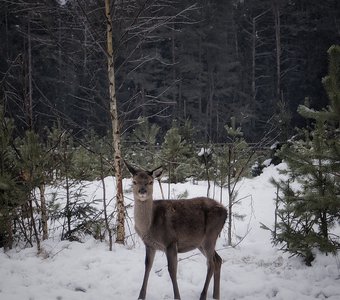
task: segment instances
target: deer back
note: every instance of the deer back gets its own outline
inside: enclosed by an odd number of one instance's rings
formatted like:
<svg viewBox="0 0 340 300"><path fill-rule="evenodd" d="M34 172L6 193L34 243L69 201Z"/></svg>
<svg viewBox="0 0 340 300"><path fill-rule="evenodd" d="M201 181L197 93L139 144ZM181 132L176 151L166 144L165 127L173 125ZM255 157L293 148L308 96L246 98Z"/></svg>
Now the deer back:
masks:
<svg viewBox="0 0 340 300"><path fill-rule="evenodd" d="M144 240L147 244L151 242L153 246L157 245L162 250L175 241L178 246L178 252L185 252L199 247L208 237L212 237L216 240L218 234L223 227L227 216L227 211L224 207L214 200L204 197L199 198L176 200L159 200L153 201L153 211L151 225L148 234Z"/></svg>

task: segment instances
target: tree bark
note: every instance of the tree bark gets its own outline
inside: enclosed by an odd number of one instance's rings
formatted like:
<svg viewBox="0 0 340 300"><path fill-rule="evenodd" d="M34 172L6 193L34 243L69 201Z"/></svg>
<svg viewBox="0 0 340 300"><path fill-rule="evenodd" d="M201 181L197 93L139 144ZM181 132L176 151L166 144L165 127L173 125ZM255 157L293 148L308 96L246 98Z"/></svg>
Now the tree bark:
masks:
<svg viewBox="0 0 340 300"><path fill-rule="evenodd" d="M113 45L112 22L110 8L110 0L105 0L105 11L107 27L107 48L108 70L109 87L110 107L110 114L112 126L112 131L114 155L114 160L116 184L116 206L117 212L116 235L116 243L124 244L125 238L125 210L123 193L121 159L122 159L121 152L121 144L120 127L119 123L117 102L115 84L114 56Z"/></svg>
<svg viewBox="0 0 340 300"><path fill-rule="evenodd" d="M228 194L228 240L227 242L230 247L232 244L232 218L233 200L233 190L231 181L232 171L232 161L233 151L232 149L233 145L229 145L228 148L228 175L227 173L228 178L227 180Z"/></svg>
<svg viewBox="0 0 340 300"><path fill-rule="evenodd" d="M112 231L109 224L109 217L107 211L106 191L106 187L104 177L104 166L102 153L100 158L101 166L101 179L103 190L103 203L105 226L108 233L109 241L109 251L112 251L112 243L113 245L112 238Z"/></svg>
<svg viewBox="0 0 340 300"><path fill-rule="evenodd" d="M31 25L30 14L29 12L28 25L27 31L28 47L28 74L28 91L27 102L28 100L27 109L27 125L29 130L33 130L33 108L32 87L32 55L31 34Z"/></svg>
<svg viewBox="0 0 340 300"><path fill-rule="evenodd" d="M41 213L42 231L43 232L42 239L44 240L48 239L48 222L47 224L48 217L46 204L45 193L45 184L43 183L41 183L39 187L40 195L40 207Z"/></svg>
<svg viewBox="0 0 340 300"><path fill-rule="evenodd" d="M29 212L31 220L31 224L30 225L33 230L34 235L36 239L37 246L37 250L39 254L41 250L41 244L39 235L39 231L38 231L34 217L33 201L32 197L33 197L30 193L29 195Z"/></svg>
<svg viewBox="0 0 340 300"><path fill-rule="evenodd" d="M276 0L274 1L273 2L273 10L275 25L275 32L276 52L276 74L277 78L276 87L276 94L277 100L282 100L281 97L281 41L280 26L281 28L280 21L280 9L279 5Z"/></svg>
<svg viewBox="0 0 340 300"><path fill-rule="evenodd" d="M256 18L253 18L252 21L252 82L251 86L252 94L252 108L255 112L256 104L256 61Z"/></svg>

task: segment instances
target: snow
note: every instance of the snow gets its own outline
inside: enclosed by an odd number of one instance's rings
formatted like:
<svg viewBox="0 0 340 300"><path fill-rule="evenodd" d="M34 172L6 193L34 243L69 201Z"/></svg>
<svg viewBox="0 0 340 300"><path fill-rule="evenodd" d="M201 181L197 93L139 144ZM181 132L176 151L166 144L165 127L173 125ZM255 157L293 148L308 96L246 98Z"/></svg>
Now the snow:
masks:
<svg viewBox="0 0 340 300"><path fill-rule="evenodd" d="M61 6L65 6L67 2L67 0L58 0L58 2L60 5Z"/></svg>
<svg viewBox="0 0 340 300"><path fill-rule="evenodd" d="M273 223L275 188L269 182L271 177L279 178L278 168L283 168L282 164L277 167L269 166L263 170L262 175L252 179L244 179L239 187L239 204L235 206L235 211L246 216L243 220L235 220L234 234L243 238L234 248L226 246L226 228L215 246L223 260L221 279L221 299L242 299L256 300L273 299L283 300L300 299L340 299L340 265L338 257L318 254L311 267L307 267L297 258L290 258L271 245L269 232L260 228L260 222L271 227ZM137 299L144 271L144 246L134 234L127 246L115 245L111 253L106 243L98 241L86 236L83 243L64 241L52 238L42 243L43 252L38 256L36 248L14 249L7 252L0 251L0 299L9 300L39 300L54 299L58 300L69 299L76 300L111 299L116 300ZM179 255L178 274L178 282L182 299L198 299L205 279L206 271L205 259L197 250ZM150 275L147 293L147 300L172 299L173 295L171 282L167 271L165 254L158 252ZM190 197L206 194L207 182L200 182L196 185L189 183L171 185L171 194L175 196L187 191ZM89 199L100 198L99 182L94 182L85 189ZM212 189L211 196L218 200L220 188ZM124 190L129 191L130 180L124 180ZM160 197L161 193L158 184L155 187L155 197ZM112 178L107 178L107 187L114 187ZM212 299L212 282L210 283L208 298ZM133 195L126 193L127 199L131 199ZM163 190L168 189L164 184ZM128 215L133 215L131 210Z"/></svg>
<svg viewBox="0 0 340 300"><path fill-rule="evenodd" d="M267 159L263 161L262 165L266 167L268 167L271 163L272 159Z"/></svg>
<svg viewBox="0 0 340 300"><path fill-rule="evenodd" d="M279 144L281 144L277 141L276 141L270 146L270 150L276 150L277 149Z"/></svg>
<svg viewBox="0 0 340 300"><path fill-rule="evenodd" d="M212 152L211 148L204 148L202 147L198 153L197 155L200 156L208 155L207 156L211 154Z"/></svg>

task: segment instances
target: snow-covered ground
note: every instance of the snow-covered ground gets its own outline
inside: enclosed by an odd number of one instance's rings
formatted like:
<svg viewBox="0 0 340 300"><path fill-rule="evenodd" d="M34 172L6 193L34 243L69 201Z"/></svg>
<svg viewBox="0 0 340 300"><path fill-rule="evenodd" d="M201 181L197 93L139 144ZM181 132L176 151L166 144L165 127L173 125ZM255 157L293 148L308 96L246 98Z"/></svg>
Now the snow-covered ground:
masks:
<svg viewBox="0 0 340 300"><path fill-rule="evenodd" d="M246 215L244 220L235 220L234 234L244 238L236 247L226 247L226 230L222 234L217 245L218 253L223 259L221 279L221 299L247 299L251 300L278 299L286 300L321 299L340 299L340 265L338 257L319 255L309 268L297 258L291 258L271 246L270 233L260 228L260 222L269 226L273 225L275 188L269 183L269 178L279 176L276 167L268 166L262 175L253 179L245 179L240 186L238 198L244 198L235 208L235 212ZM43 253L37 256L35 247L22 250L15 249L6 253L0 252L0 299L5 300L58 300L100 300L109 299L114 300L137 299L144 271L144 245L134 234L128 246L115 245L112 252L108 251L108 246L89 237L85 238L84 243L50 240L43 242ZM179 255L178 280L182 300L198 299L202 288L206 273L205 258L197 251ZM166 265L166 256L158 251L150 277L147 293L148 300L173 299L172 288ZM207 183L201 182L196 185L188 183L171 186L171 194L178 195L186 190L190 197L206 194ZM93 183L86 189L89 199L100 198L100 183ZM161 195L158 185L155 185L155 198ZM219 188L216 187L214 197L219 201ZM124 181L125 189L129 190L130 180ZM113 187L112 178L107 178L107 185ZM209 299L212 299L212 281L209 292ZM127 194L127 202L132 198L131 194ZM135 243L132 248L132 239ZM165 193L167 188L164 184Z"/></svg>

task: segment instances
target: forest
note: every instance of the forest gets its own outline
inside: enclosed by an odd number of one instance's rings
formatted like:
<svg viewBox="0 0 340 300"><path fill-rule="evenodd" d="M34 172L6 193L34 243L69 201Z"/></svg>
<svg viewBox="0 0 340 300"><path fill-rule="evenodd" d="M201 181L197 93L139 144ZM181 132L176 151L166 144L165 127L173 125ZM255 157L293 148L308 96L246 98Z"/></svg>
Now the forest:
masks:
<svg viewBox="0 0 340 300"><path fill-rule="evenodd" d="M126 204L123 197L122 178L128 175L122 168L124 158L144 168L152 168L162 163L168 172L164 180L168 185L167 197L171 194L170 183L184 182L188 178L208 181L208 192L215 187L228 190L229 226L228 238L231 245L232 207L238 202L236 188L242 177L260 175L268 157L275 164L285 159L289 180L273 182L278 188L275 230L262 226L273 233L273 244L286 243L283 249L303 257L308 265L315 259L311 249L317 245L321 251L335 253L339 248L339 239L330 237L330 229L339 223L339 144L340 62L340 2L336 0L230 0L226 1L210 0L111 0L40 0L0 0L0 197L0 247L10 248L18 241L30 246L37 245L39 251L41 240L49 239L48 222L63 218L60 239L73 239L79 229L100 238L106 238L124 244L125 238L124 228ZM83 203L81 193L72 189L86 180L99 180L104 184L105 177L114 174L116 179L116 205L113 211L107 212L108 200L103 194L103 209L100 213L90 204ZM65 187L65 207L60 207L45 197L45 191L55 185ZM304 187L298 192L291 188L291 182L296 180ZM307 201L321 197L325 202L312 205ZM296 206L298 214L291 216L291 207ZM308 236L302 243L301 235ZM302 178L312 178L308 183ZM273 144L278 146L275 154ZM319 230L313 228L321 223Z"/></svg>
<svg viewBox="0 0 340 300"><path fill-rule="evenodd" d="M267 0L247 1L187 0L183 1L167 0L157 1L117 0L112 4L113 37L117 99L123 138L127 138L137 123L138 117L144 117L161 128L156 140L161 143L165 134L175 123L182 125L189 121L194 129L196 143L222 143L226 141L225 126L233 116L249 142L257 142L268 132L278 140L283 141L290 136L295 126L302 126L304 121L296 112L298 105L308 102L311 107L319 109L327 105L327 97L320 81L327 72L327 49L339 41L340 3L336 0ZM25 130L32 129L41 136L46 136L46 128L56 127L72 131L72 135L81 138L93 131L100 136L107 136L110 126L106 42L106 20L104 10L104 1L87 1L79 0L13 1L0 1L1 42L0 49L0 95L5 114L15 120L17 134L22 136Z"/></svg>

